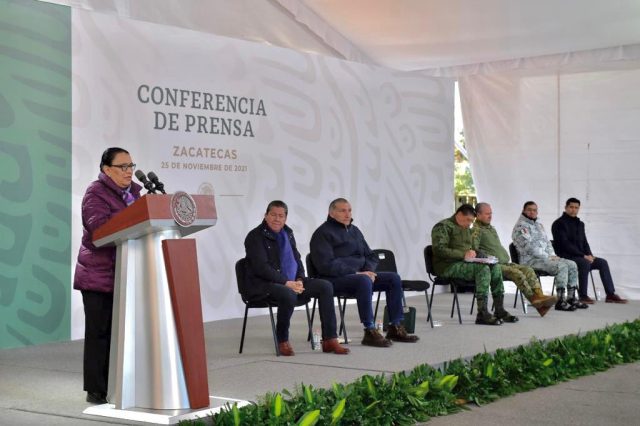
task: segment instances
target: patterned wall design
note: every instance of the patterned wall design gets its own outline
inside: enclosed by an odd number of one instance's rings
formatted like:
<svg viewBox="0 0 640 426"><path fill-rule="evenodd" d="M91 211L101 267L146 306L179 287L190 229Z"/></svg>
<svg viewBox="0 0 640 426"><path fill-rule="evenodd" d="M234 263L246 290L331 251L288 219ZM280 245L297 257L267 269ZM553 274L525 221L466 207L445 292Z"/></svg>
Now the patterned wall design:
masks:
<svg viewBox="0 0 640 426"><path fill-rule="evenodd" d="M108 146L120 145L128 149L141 170L156 172L171 191L215 193L219 218L217 226L197 234L204 317L206 321L241 316L243 305L237 293L233 264L244 255L243 241L248 231L261 221L267 204L271 199L283 199L290 205L289 225L294 229L302 256L306 255L311 234L325 220L329 201L341 195L352 202L355 220L372 246L395 250L400 271L407 277L421 278L425 275L422 248L429 243L429 232L434 223L451 214L453 178L453 81L406 73L160 25L76 10L73 11L74 114L73 119L73 256L77 253L81 229L79 202L89 182L96 179L100 152ZM143 85L252 98L263 101L266 116L225 112L193 107L190 99L183 108L161 99L157 104L138 100L138 90ZM186 114L197 116L237 119L252 122L254 137L214 134L186 129ZM177 114L176 130L154 129L154 113ZM81 338L82 316L81 300L74 291L72 336ZM198 155L198 150L236 150L236 159ZM219 170L199 168L199 164L223 167ZM194 148L193 155L180 155L184 148Z"/></svg>
<svg viewBox="0 0 640 426"><path fill-rule="evenodd" d="M0 0L0 15L0 349L69 339L70 333L70 299L71 141L71 25L69 8L36 1L14 1Z"/></svg>

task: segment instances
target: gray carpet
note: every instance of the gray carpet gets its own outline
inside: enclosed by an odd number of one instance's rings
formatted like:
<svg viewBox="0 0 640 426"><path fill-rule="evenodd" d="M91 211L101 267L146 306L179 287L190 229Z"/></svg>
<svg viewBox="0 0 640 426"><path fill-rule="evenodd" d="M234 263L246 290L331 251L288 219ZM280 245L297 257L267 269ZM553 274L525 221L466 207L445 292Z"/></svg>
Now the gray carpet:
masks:
<svg viewBox="0 0 640 426"><path fill-rule="evenodd" d="M293 357L275 357L268 316L249 317L243 355L238 353L242 319L218 321L205 324L210 394L224 397L253 400L268 392L290 389L303 382L318 387L328 387L334 382L349 382L363 375L408 370L421 363L437 365L454 358L471 356L479 352L516 346L527 342L532 338L546 339L601 328L605 325L638 318L638 301L623 305L598 303L586 310L572 313L551 311L542 319L531 308L526 316L520 308L510 310L522 317L519 323L495 327L475 325L469 311L472 295L461 295L463 324L459 325L456 317L450 318L451 294L437 294L434 303L434 318L442 325L432 330L426 321L426 305L424 296L408 297L408 304L418 309L416 332L422 339L416 344L396 343L390 348L361 347L362 330L358 321L356 305L347 306L347 321L352 353L342 356L312 351L306 339L306 321L304 310L294 313L291 329L291 341L297 355ZM76 341L0 351L0 424L22 425L27 424L73 425L103 423L125 424L118 420L109 421L81 414L87 406L82 389L82 341ZM580 406L569 391L574 381L534 392L542 392L541 401L549 400L575 408ZM638 365L604 372L605 379L609 374L616 380L633 377L629 393L638 399ZM480 409L439 420L452 424L466 424L475 420L487 408L509 403L505 400ZM539 424L523 420L531 414L523 409L494 424ZM602 380L599 375L575 381L595 393ZM625 418L624 410L607 424L620 424ZM536 393L532 392L509 399L524 398L524 403ZM563 417L561 423L545 420L544 424L565 424L568 420ZM637 415L636 403L627 408ZM506 301L513 303L513 294L506 294ZM450 423L459 416L461 423ZM628 377L624 368L631 369Z"/></svg>

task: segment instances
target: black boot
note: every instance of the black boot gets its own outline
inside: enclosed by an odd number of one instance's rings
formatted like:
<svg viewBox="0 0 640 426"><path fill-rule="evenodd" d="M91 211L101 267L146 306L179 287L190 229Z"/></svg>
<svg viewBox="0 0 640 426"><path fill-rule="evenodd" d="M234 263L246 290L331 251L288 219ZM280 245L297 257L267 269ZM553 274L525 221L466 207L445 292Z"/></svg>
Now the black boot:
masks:
<svg viewBox="0 0 640 426"><path fill-rule="evenodd" d="M566 297L566 289L564 288L558 288L558 300L555 306L555 309L561 311L575 311L577 308L567 302Z"/></svg>
<svg viewBox="0 0 640 426"><path fill-rule="evenodd" d="M576 288L574 287L569 289L567 303L573 306L577 309L586 309L589 307L586 303L580 302L578 297L576 297Z"/></svg>
<svg viewBox="0 0 640 426"><path fill-rule="evenodd" d="M495 317L505 322L510 323L514 323L519 321L518 317L512 315L504 309L504 295L502 294L500 295L493 295L494 307L494 311Z"/></svg>
<svg viewBox="0 0 640 426"><path fill-rule="evenodd" d="M106 398L106 393L102 392L87 392L87 394L86 401L93 404L104 404L108 403L107 399Z"/></svg>
<svg viewBox="0 0 640 426"><path fill-rule="evenodd" d="M487 308L487 296L477 296L477 305L478 310L475 323L483 325L501 325L502 321L490 313Z"/></svg>

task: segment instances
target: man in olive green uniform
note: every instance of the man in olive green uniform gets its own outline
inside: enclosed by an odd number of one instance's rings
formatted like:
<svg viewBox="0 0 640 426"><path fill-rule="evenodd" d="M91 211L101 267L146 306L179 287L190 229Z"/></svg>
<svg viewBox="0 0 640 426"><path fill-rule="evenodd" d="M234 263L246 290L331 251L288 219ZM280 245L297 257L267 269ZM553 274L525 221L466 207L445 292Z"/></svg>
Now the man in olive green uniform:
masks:
<svg viewBox="0 0 640 426"><path fill-rule="evenodd" d="M474 247L477 251L486 255L495 256L498 260L501 267L503 278L514 282L517 287L531 303L541 316L544 316L552 306L556 303L557 299L551 296L545 296L542 291L538 278L533 269L525 265L521 265L510 262L509 255L506 250L501 244L496 229L491 225L492 215L492 211L491 206L487 203L478 203L475 208L476 214L476 218L472 232L472 236L474 241Z"/></svg>
<svg viewBox="0 0 640 426"><path fill-rule="evenodd" d="M476 289L475 296L477 300L478 310L475 324L499 325L503 322L517 322L518 318L508 313L504 308L504 293L501 266L497 264L493 265L471 262L477 257L473 246L471 226L476 216L473 206L463 203L452 217L442 220L433 227L431 235L432 239L434 269L436 274L444 278L456 278L475 282ZM491 289L495 310L495 316L488 312L488 290Z"/></svg>

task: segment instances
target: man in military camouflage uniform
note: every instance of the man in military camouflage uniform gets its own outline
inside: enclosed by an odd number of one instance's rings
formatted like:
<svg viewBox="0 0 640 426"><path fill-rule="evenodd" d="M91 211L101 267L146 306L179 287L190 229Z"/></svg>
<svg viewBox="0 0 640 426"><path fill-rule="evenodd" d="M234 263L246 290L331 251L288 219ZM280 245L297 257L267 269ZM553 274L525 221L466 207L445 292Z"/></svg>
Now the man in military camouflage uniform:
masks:
<svg viewBox="0 0 640 426"><path fill-rule="evenodd" d="M552 246L541 223L537 221L538 213L538 208L535 202L529 201L524 204L522 214L512 230L512 240L518 252L521 264L526 264L534 269L541 270L554 276L554 282L558 292L558 299L555 308L562 311L572 311L576 309L587 309L587 305L579 301L576 296L577 282L577 268L576 263L570 260L561 258L556 255Z"/></svg>
<svg viewBox="0 0 640 426"><path fill-rule="evenodd" d="M545 296L542 291L540 283L537 276L532 268L510 262L510 258L506 249L501 245L499 237L495 228L491 225L492 215L492 210L490 204L486 203L478 203L475 208L476 214L476 219L472 231L474 246L478 253L494 256L498 259L503 275L503 279L513 281L517 287L542 317L544 316L552 306L556 303L557 299L552 296Z"/></svg>
<svg viewBox="0 0 640 426"><path fill-rule="evenodd" d="M431 234L432 240L434 269L436 274L444 278L456 278L475 282L476 289L475 296L477 300L478 310L475 324L499 325L503 322L517 322L518 318L507 312L504 308L504 293L501 268L499 264L492 265L469 262L476 257L476 253L473 249L472 234L470 227L474 220L476 215L474 208L468 204L462 204L452 217L442 220L433 227ZM488 290L491 289L495 310L495 316L488 311Z"/></svg>

